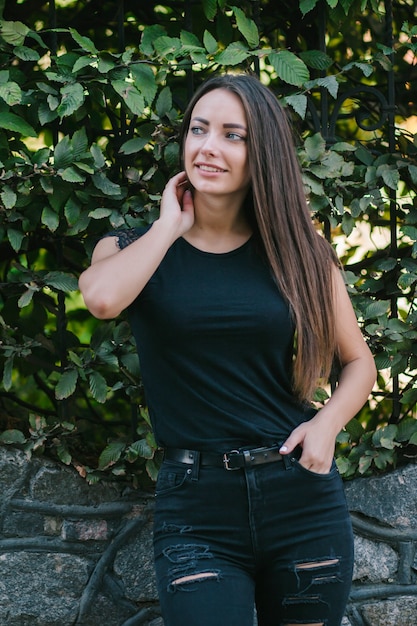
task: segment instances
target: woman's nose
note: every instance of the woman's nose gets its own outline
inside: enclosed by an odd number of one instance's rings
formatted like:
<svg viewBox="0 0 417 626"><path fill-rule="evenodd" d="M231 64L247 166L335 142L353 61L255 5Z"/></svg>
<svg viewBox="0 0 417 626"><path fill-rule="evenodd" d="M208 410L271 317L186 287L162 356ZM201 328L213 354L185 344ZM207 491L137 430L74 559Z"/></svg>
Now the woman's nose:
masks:
<svg viewBox="0 0 417 626"><path fill-rule="evenodd" d="M205 139L204 143L201 147L201 152L207 154L214 154L218 152L218 142L216 138L213 134L208 134Z"/></svg>

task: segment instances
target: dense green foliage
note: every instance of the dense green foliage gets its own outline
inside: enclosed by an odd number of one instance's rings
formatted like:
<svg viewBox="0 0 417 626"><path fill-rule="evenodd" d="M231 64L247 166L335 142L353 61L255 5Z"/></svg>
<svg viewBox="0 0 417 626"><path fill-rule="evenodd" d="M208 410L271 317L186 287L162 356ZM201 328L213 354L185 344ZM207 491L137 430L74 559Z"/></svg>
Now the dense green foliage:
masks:
<svg viewBox="0 0 417 626"><path fill-rule="evenodd" d="M61 23L76 26L47 28L54 17L43 2L21 3L5 8L0 41L0 362L3 383L0 393L0 441L22 447L28 455L45 451L72 465L91 482L103 475L128 476L143 485L157 474L158 456L145 406L138 361L125 318L103 323L90 317L77 290L77 276L87 264L96 240L113 228L150 223L158 214L158 201L168 177L178 168L177 130L188 96L204 77L215 71L257 70L293 115L300 139L299 152L313 217L332 239L347 269L346 278L356 311L381 373L371 401L338 438L338 465L344 477L378 471L415 457L417 446L417 312L415 296L417 281L417 131L399 124L417 114L415 81L417 26L412 24L413 3L406 0L394 4L394 45L383 41L384 15L379 1L327 0L327 47L324 51L317 33L325 2L306 0L276 10L276 2L204 0L198 2L172 3L149 2L142 8L125 7L123 37L117 30L110 3L103 2L99 16L94 2L66 2L56 10ZM395 74L397 102L395 131L381 103ZM320 389L317 400L326 398L326 390Z"/></svg>

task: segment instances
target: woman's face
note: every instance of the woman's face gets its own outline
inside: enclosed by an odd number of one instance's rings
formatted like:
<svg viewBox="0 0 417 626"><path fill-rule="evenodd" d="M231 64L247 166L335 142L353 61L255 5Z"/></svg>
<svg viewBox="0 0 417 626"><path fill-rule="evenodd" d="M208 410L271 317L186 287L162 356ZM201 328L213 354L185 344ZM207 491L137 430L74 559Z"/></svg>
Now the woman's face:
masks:
<svg viewBox="0 0 417 626"><path fill-rule="evenodd" d="M247 121L243 106L238 96L226 89L219 88L207 93L198 100L192 112L189 129L185 139L184 152L185 169L190 182L197 192L219 196L230 195L243 200L250 184L250 176L248 162L247 139Z"/></svg>

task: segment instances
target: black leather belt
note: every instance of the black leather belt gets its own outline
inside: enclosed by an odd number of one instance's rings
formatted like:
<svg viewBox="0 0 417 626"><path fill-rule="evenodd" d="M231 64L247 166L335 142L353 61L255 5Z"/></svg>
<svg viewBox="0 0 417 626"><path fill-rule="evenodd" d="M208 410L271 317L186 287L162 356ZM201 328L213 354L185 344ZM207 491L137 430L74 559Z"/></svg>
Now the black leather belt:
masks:
<svg viewBox="0 0 417 626"><path fill-rule="evenodd" d="M278 445L273 447L265 447L243 450L232 450L223 454L218 454L206 452L199 452L191 450L172 448L168 448L164 450L164 459L170 460L175 462L193 465L197 463L202 466L207 466L222 467L227 470L234 470L282 460L283 458L279 451Z"/></svg>

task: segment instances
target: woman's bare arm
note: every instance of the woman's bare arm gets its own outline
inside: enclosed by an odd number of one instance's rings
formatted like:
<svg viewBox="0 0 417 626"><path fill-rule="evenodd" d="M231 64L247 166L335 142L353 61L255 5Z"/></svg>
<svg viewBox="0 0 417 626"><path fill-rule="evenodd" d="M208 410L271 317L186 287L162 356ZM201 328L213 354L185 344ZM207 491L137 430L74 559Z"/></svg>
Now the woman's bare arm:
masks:
<svg viewBox="0 0 417 626"><path fill-rule="evenodd" d="M160 217L145 234L122 250L117 249L117 237L103 238L97 245L93 253L90 267L80 275L79 286L87 307L94 316L100 319L114 318L123 310L130 305L139 294L158 267L172 243L190 229L194 221L194 211L191 193L185 188L186 178L183 172L169 180L162 197Z"/></svg>
<svg viewBox="0 0 417 626"><path fill-rule="evenodd" d="M352 417L359 411L366 401L376 380L376 370L373 358L359 328L354 311L340 273L336 268L334 275L337 344L342 368L337 387L323 408L319 410L315 417L297 427L283 445L282 453L289 453L298 445L302 446L303 450L300 462L307 468L318 473L326 473L330 468L334 453L335 440L338 434Z"/></svg>

